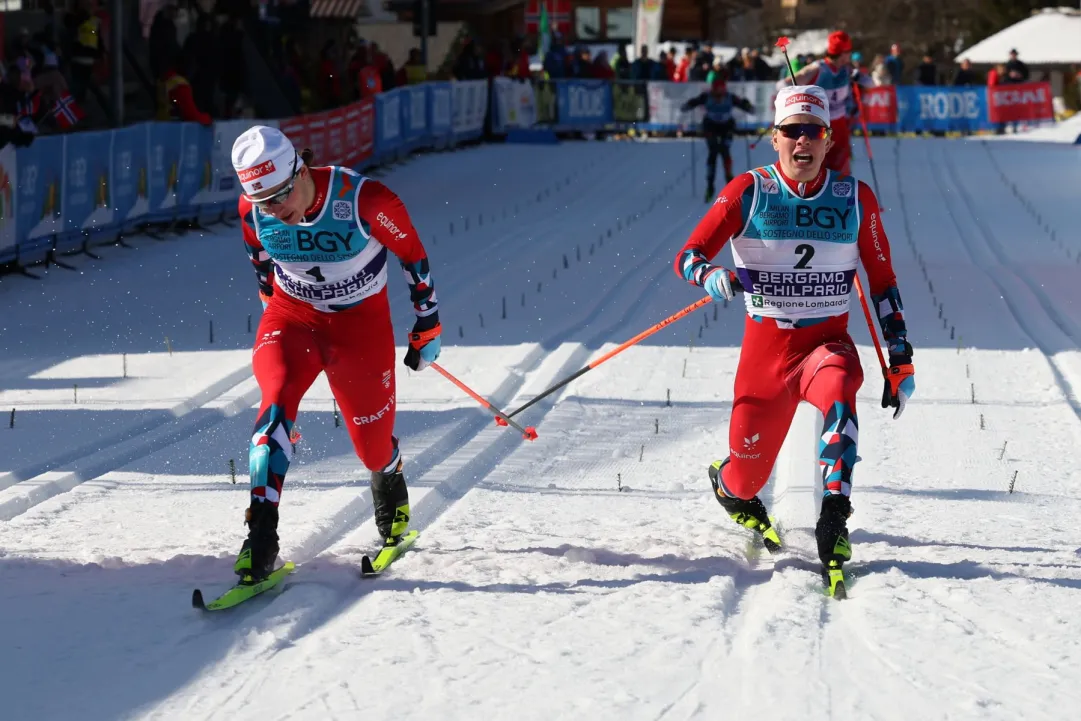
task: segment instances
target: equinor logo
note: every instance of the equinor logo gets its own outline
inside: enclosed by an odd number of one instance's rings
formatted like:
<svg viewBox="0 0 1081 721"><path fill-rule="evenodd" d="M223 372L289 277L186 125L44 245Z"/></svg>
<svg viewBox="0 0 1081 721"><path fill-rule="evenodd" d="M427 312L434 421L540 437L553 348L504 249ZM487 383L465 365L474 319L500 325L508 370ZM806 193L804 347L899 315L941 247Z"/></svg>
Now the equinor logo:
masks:
<svg viewBox="0 0 1081 721"><path fill-rule="evenodd" d="M572 87L568 89L569 113L570 117L603 117L605 110L602 90L592 90L580 87Z"/></svg>

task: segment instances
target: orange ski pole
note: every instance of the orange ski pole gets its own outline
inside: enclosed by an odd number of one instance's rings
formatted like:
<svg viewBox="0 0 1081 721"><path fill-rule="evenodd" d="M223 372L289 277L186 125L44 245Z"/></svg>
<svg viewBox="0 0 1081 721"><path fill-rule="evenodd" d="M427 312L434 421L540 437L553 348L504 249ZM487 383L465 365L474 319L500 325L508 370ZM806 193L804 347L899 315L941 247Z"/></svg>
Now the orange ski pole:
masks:
<svg viewBox="0 0 1081 721"><path fill-rule="evenodd" d="M857 271L854 277L857 293L859 297L878 358L884 377L888 377L888 370L882 350L880 346L867 300Z"/></svg>
<svg viewBox="0 0 1081 721"><path fill-rule="evenodd" d="M534 427L528 427L524 428L496 407L456 378L437 363L431 362L431 367L488 410L494 414L500 425L510 425L521 432L526 440L534 441L538 436Z"/></svg>
<svg viewBox="0 0 1081 721"><path fill-rule="evenodd" d="M553 385L520 407L508 414L509 418L515 416L539 401L558 390L630 347L711 302L712 298L708 296L690 305L647 329L591 362L573 374ZM496 417L497 424L503 425L502 419Z"/></svg>

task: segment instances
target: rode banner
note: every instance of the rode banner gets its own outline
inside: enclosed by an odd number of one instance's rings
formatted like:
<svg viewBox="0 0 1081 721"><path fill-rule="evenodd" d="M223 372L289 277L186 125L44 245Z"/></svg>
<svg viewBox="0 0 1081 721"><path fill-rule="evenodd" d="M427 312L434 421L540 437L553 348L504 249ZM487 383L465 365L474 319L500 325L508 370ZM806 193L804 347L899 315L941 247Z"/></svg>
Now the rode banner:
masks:
<svg viewBox="0 0 1081 721"><path fill-rule="evenodd" d="M1050 84L1045 81L988 87L988 107L990 122L995 123L1052 120L1054 116Z"/></svg>

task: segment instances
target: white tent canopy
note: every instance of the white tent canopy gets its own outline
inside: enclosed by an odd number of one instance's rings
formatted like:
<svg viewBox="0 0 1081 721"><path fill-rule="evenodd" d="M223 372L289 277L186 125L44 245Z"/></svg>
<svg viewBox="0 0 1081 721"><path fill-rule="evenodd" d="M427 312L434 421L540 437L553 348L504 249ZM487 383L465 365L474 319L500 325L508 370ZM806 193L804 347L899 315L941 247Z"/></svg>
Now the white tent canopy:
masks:
<svg viewBox="0 0 1081 721"><path fill-rule="evenodd" d="M1045 9L981 41L958 55L955 61L968 60L977 64L994 64L1007 62L1010 50L1016 49L1020 60L1029 65L1047 65L1081 63L1081 12L1075 9L1062 7Z"/></svg>

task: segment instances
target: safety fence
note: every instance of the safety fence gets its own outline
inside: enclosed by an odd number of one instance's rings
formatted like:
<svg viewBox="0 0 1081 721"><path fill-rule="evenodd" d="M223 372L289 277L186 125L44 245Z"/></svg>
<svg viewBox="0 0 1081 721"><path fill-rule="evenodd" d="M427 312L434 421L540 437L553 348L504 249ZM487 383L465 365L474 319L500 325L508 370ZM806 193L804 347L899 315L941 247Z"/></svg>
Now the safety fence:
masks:
<svg viewBox="0 0 1081 721"><path fill-rule="evenodd" d="M630 126L646 131L670 131L695 128L706 111L701 107L685 112L681 108L688 100L709 90L708 83L632 82L593 80L521 81L498 77L493 83L493 129L500 133L511 128L548 128L554 130L600 130ZM1051 85L1046 81L993 87L913 86L891 86L861 89L861 100L869 130L885 132L974 132L995 130L1003 123L1053 121ZM751 114L736 108L732 113L738 130L753 131L772 125L776 82L731 82L727 90L750 101L756 110Z"/></svg>
<svg viewBox="0 0 1081 721"><path fill-rule="evenodd" d="M429 83L395 89L343 108L280 121L238 120L217 122L210 126L177 122L149 122L109 131L83 132L37 138L30 146L17 149L10 145L0 150L0 264L21 268L106 243L112 243L134 233L188 228L234 217L240 189L229 158L232 145L238 135L256 122L281 128L298 148L311 147L318 162L362 168L396 159L423 148L443 148L480 138L484 132L489 93L487 80Z"/></svg>
<svg viewBox="0 0 1081 721"><path fill-rule="evenodd" d="M0 151L0 266L21 268L95 245L116 242L135 232L190 228L235 216L239 187L228 156L236 136L258 120L233 120L202 126L188 122L145 123L120 129L41 137L22 149L8 145ZM554 132L638 129L649 131L693 130L700 121L705 110L681 111L684 102L708 89L706 83L614 82L599 80L495 80L429 83L395 89L342 108L264 124L281 127L297 147L312 148L318 163L347 165L358 169L399 159L418 150L446 148L483 137L488 130L499 137L516 129L547 129ZM871 129L898 132L991 130L1001 123L1045 121L1053 118L1049 83L1032 83L991 88L917 87L902 86L863 90L864 115ZM753 102L755 113L733 112L738 129L751 131L771 125L775 82L730 83L729 90Z"/></svg>

